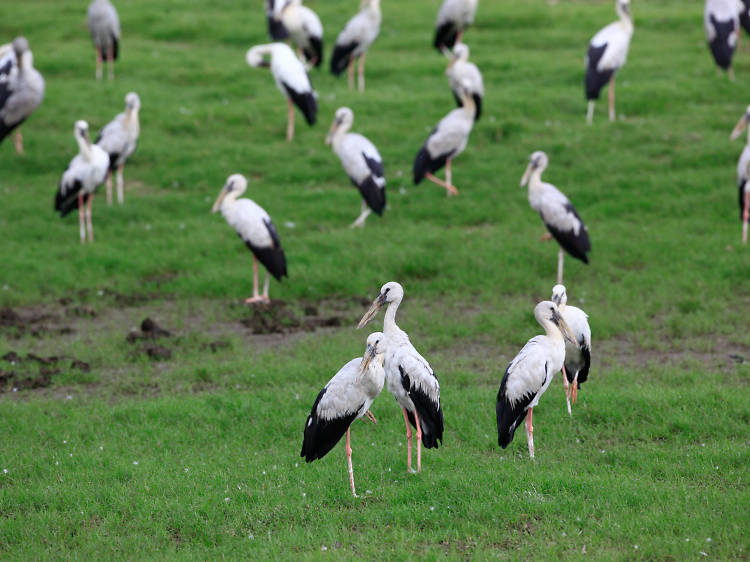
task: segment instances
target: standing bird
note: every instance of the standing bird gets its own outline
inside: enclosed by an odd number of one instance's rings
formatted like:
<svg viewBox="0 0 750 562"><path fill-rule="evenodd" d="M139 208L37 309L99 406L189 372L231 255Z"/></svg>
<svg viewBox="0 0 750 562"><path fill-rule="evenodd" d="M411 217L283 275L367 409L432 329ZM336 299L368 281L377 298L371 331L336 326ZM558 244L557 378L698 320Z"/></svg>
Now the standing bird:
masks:
<svg viewBox="0 0 750 562"><path fill-rule="evenodd" d="M446 70L446 74L449 78L451 90L459 107L463 104L460 95L462 83L465 83L474 102L476 107L475 121L479 120L481 113L484 92L483 79L479 70L475 64L468 61L469 55L469 47L462 43L457 43L453 49L452 55L449 50L445 53L451 60Z"/></svg>
<svg viewBox="0 0 750 562"><path fill-rule="evenodd" d="M383 356L383 333L375 332L369 335L364 356L353 359L342 367L318 394L306 422L302 447L300 454L308 463L324 457L339 441L346 433L346 450L350 486L353 496L357 497L354 481L350 440L350 427L356 419L366 416L374 423L378 423L369 408L382 390L384 383Z"/></svg>
<svg viewBox="0 0 750 562"><path fill-rule="evenodd" d="M750 187L749 183L750 177L750 128L748 131L747 142L740 156L737 166L737 177L739 196L740 217L742 222L742 243L746 245L748 236L748 220L750 216ZM738 122L731 133L730 140L732 141L739 137L743 131L747 128L750 121L750 106L748 106L745 113Z"/></svg>
<svg viewBox="0 0 750 562"><path fill-rule="evenodd" d="M434 47L441 51L446 47L452 49L456 43L460 43L464 30L473 23L478 3L478 0L444 0L440 8L437 16L434 43Z"/></svg>
<svg viewBox="0 0 750 562"><path fill-rule="evenodd" d="M353 123L353 111L347 107L341 107L336 111L335 118L326 137L326 144L332 144L334 151L340 159L343 167L352 182L359 190L363 198L361 214L350 227L362 227L372 210L381 217L386 204L384 168L382 159L376 147L365 137L356 133L348 133Z"/></svg>
<svg viewBox="0 0 750 562"><path fill-rule="evenodd" d="M88 7L88 25L91 36L96 49L96 79L102 79L102 61L105 56L108 63L108 79L114 79L114 62L118 57L121 32L118 14L112 3L108 0L93 0Z"/></svg>
<svg viewBox="0 0 750 562"><path fill-rule="evenodd" d="M609 121L615 121L615 72L625 64L634 28L630 7L630 0L616 0L615 5L619 20L608 25L602 29L591 39L585 59L586 72L585 83L586 96L588 101L587 118L587 123L591 124L593 120L595 102L599 97L602 88L609 82L608 100L609 104Z"/></svg>
<svg viewBox="0 0 750 562"><path fill-rule="evenodd" d="M411 425L417 429L417 472L421 471L421 443L427 448L437 448L443 439L444 423L440 400L440 389L438 380L431 366L417 351L411 343L407 334L396 325L395 316L404 294L402 286L397 281L384 284L379 294L358 324L360 329L374 318L380 308L388 302L388 307L385 314L383 331L385 347L384 369L388 390L392 393L402 410L406 427L407 445L407 466L409 471L413 473L411 452L412 438Z"/></svg>
<svg viewBox="0 0 750 562"><path fill-rule="evenodd" d="M734 72L731 65L733 56L739 36L740 12L744 9L741 0L706 0L704 14L704 27L709 48L719 69L727 70L730 80L734 81Z"/></svg>
<svg viewBox="0 0 750 562"><path fill-rule="evenodd" d="M365 79L364 74L366 53L379 34L382 17L380 7L380 0L363 0L360 10L346 25L337 38L331 60L331 72L338 77L344 69L348 69L348 83L349 89L354 89L354 62L359 58L358 77L358 88L361 93L365 88Z"/></svg>
<svg viewBox="0 0 750 562"><path fill-rule="evenodd" d="M286 141L292 141L294 134L294 104L302 111L308 124L312 126L316 122L317 108L317 94L313 89L303 64L295 55L291 48L285 44L279 42L252 47L246 54L246 62L253 67L269 67L278 88L287 99L288 105L288 115ZM263 57L270 56L270 63Z"/></svg>
<svg viewBox="0 0 750 562"><path fill-rule="evenodd" d="M119 114L101 130L95 142L109 154L110 164L106 179L106 197L108 205L112 203L112 171L117 170L117 197L120 204L124 203L124 188L123 171L125 162L135 151L140 131L139 122L139 112L141 105L140 99L137 93L131 92L125 96L125 112Z"/></svg>
<svg viewBox="0 0 750 562"><path fill-rule="evenodd" d="M541 176L548 164L548 157L543 151L536 151L531 155L529 164L520 182L522 188L528 183L528 199L531 207L538 212L548 231L542 240L553 238L559 243L557 283L561 284L563 279L563 249L572 256L588 264L587 254L591 249L587 229L575 208L566 196L553 185L542 181Z"/></svg>
<svg viewBox="0 0 750 562"><path fill-rule="evenodd" d="M554 376L563 366L566 350L565 339L575 341L556 304L550 301L542 301L534 308L534 317L545 330L546 335L538 335L529 340L508 366L502 379L496 402L496 414L499 446L505 448L511 443L516 427L526 418L526 431L530 457L534 459L533 427L532 423L533 409L551 382Z"/></svg>
<svg viewBox="0 0 750 562"><path fill-rule="evenodd" d="M288 0L279 13L278 18L291 39L304 57L307 62L316 67L321 65L323 58L323 26L317 14L302 4L302 0Z"/></svg>
<svg viewBox="0 0 750 562"><path fill-rule="evenodd" d="M27 40L23 37L17 37L12 43L0 47L0 142L15 129L14 145L18 154L24 154L22 134L18 127L39 107L44 96L45 88L45 82L41 75L33 66L33 56Z"/></svg>
<svg viewBox="0 0 750 562"><path fill-rule="evenodd" d="M253 254L253 296L244 301L248 304L259 302L270 303L268 292L270 280L268 272L280 283L282 277L287 275L286 259L279 236L271 219L267 212L252 200L246 198L238 199L245 191L247 187L247 179L240 174L234 174L228 178L210 212L215 213L220 210L225 219L235 230ZM262 297L258 292L258 260L264 265L267 270Z"/></svg>
<svg viewBox="0 0 750 562"><path fill-rule="evenodd" d="M109 168L109 157L103 149L91 142L89 135L89 126L86 121L80 120L75 123L74 134L79 147L79 154L72 159L62 176L55 199L55 209L63 217L74 209L77 201L79 213L79 229L81 244L86 242L86 232L88 232L88 241L93 243L92 207L93 195L97 188L103 183ZM84 212L84 197L86 201L86 207Z"/></svg>
<svg viewBox="0 0 750 562"><path fill-rule="evenodd" d="M278 17L282 7L286 2L286 0L266 0L265 4L269 35L273 41L282 41L288 38L289 34L283 24Z"/></svg>
<svg viewBox="0 0 750 562"><path fill-rule="evenodd" d="M553 287L551 299L558 307L559 311L569 328L576 342L575 346L566 340L564 365L562 370L568 414L571 414L571 401L576 404L578 391L581 385L587 380L591 361L591 332L588 320L588 316L582 309L572 306L566 306L567 298L565 285L558 284Z"/></svg>
<svg viewBox="0 0 750 562"><path fill-rule="evenodd" d="M469 82L463 81L458 93L463 105L447 114L438 124L427 139L417 155L413 166L414 184L418 184L425 178L442 187L446 190L448 196L457 195L458 191L452 183L451 161L465 149L474 123L476 112L476 105L471 94ZM432 174L446 165L445 182Z"/></svg>

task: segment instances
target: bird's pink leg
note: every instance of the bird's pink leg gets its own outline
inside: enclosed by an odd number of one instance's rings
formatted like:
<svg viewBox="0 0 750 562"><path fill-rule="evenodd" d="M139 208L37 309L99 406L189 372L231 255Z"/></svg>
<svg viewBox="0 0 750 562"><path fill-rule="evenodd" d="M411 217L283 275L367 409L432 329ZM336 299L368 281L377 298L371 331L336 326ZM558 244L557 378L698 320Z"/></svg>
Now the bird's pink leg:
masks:
<svg viewBox="0 0 750 562"><path fill-rule="evenodd" d="M459 30L458 31L456 37L456 44L457 44L461 43L463 34L463 30L461 29Z"/></svg>
<svg viewBox="0 0 750 562"><path fill-rule="evenodd" d="M427 179L438 185L442 187L447 191L449 195L457 195L458 191L455 187L449 184L438 178L428 171L425 175L426 179Z"/></svg>
<svg viewBox="0 0 750 562"><path fill-rule="evenodd" d="M563 268L564 254L562 248L560 248L558 254L558 261L557 284L563 284Z"/></svg>
<svg viewBox="0 0 750 562"><path fill-rule="evenodd" d="M421 472L421 449L422 435L421 426L417 410L415 409L414 413L416 425L417 441L417 472Z"/></svg>
<svg viewBox="0 0 750 562"><path fill-rule="evenodd" d="M577 378L578 374L577 373L575 374L573 382L571 386L571 396L573 404L577 403L578 386L578 382Z"/></svg>
<svg viewBox="0 0 750 562"><path fill-rule="evenodd" d="M527 438L529 450L530 458L534 459L534 453L533 430L532 418L533 412L533 408L529 408L527 412L526 425Z"/></svg>
<svg viewBox="0 0 750 562"><path fill-rule="evenodd" d="M247 298L245 301L246 304L250 304L263 301L263 297L259 295L258 290L258 265L257 258L253 254L253 295L251 298Z"/></svg>
<svg viewBox="0 0 750 562"><path fill-rule="evenodd" d="M288 97L288 121L287 125L286 138L287 142L289 142L293 139L294 133L294 106L292 100Z"/></svg>
<svg viewBox="0 0 750 562"><path fill-rule="evenodd" d="M406 410L402 408L405 423L406 427L407 447L407 468L409 472L414 472L412 468L412 457L411 453L412 441L412 432L411 427L409 423L408 416Z"/></svg>
<svg viewBox="0 0 750 562"><path fill-rule="evenodd" d="M615 121L615 75L613 74L610 80L609 88L608 92L609 112L609 117L610 121Z"/></svg>
<svg viewBox="0 0 750 562"><path fill-rule="evenodd" d="M83 195L79 193L78 197L79 209L79 223L80 241L82 244L85 243L86 236L85 229L85 217L84 219L85 212L84 208Z"/></svg>
<svg viewBox="0 0 750 562"><path fill-rule="evenodd" d="M17 154L22 155L24 154L22 133L20 127L16 129L16 132L13 138L14 145L16 150Z"/></svg>
<svg viewBox="0 0 750 562"><path fill-rule="evenodd" d="M350 444L350 428L347 428L346 439L346 449L348 468L349 480L352 493L355 498L358 497L356 493L353 474L352 455L352 450Z"/></svg>
<svg viewBox="0 0 750 562"><path fill-rule="evenodd" d="M540 237L539 242L542 242L547 241L552 239L552 237L551 233L547 232L546 232Z"/></svg>
<svg viewBox="0 0 750 562"><path fill-rule="evenodd" d="M567 409L569 415L572 415L571 405L570 400L570 391L569 386L570 386L568 382L567 375L564 365L563 364L562 371L562 376L564 384L564 389L566 397Z"/></svg>
<svg viewBox="0 0 750 562"><path fill-rule="evenodd" d="M87 203L86 216L88 235L88 241L93 242L94 240L92 218L92 213L93 193L88 195Z"/></svg>
<svg viewBox="0 0 750 562"><path fill-rule="evenodd" d="M447 184L452 186L452 176L451 165L452 161L449 157L446 161L446 180L445 180ZM450 190L448 190L447 195L449 196L453 195Z"/></svg>
<svg viewBox="0 0 750 562"><path fill-rule="evenodd" d="M364 73L366 53L364 53L359 57L358 72L358 88L360 92L364 92L365 88L365 78Z"/></svg>
<svg viewBox="0 0 750 562"><path fill-rule="evenodd" d="M102 51L100 46L96 46L96 77L99 81L102 77Z"/></svg>
<svg viewBox="0 0 750 562"><path fill-rule="evenodd" d="M745 199L743 213L743 217L742 240L743 244L747 244L748 232L748 220L750 217L750 190L746 190L745 195Z"/></svg>
<svg viewBox="0 0 750 562"><path fill-rule="evenodd" d="M117 168L117 179L116 177L117 185L117 196L119 204L123 204L124 200L124 179L123 174L124 164L120 164Z"/></svg>
<svg viewBox="0 0 750 562"><path fill-rule="evenodd" d="M107 205L112 205L112 174L110 169L107 172L105 183L106 191L106 199Z"/></svg>
<svg viewBox="0 0 750 562"><path fill-rule="evenodd" d="M348 86L349 90L354 89L354 69L355 59L354 57L350 57L347 70L348 74Z"/></svg>
<svg viewBox="0 0 750 562"><path fill-rule="evenodd" d="M113 81L114 77L114 45L110 44L108 48L107 58L108 62L108 79Z"/></svg>
<svg viewBox="0 0 750 562"><path fill-rule="evenodd" d="M368 410L365 414L366 417L375 424L377 424L377 420L376 419L370 410Z"/></svg>

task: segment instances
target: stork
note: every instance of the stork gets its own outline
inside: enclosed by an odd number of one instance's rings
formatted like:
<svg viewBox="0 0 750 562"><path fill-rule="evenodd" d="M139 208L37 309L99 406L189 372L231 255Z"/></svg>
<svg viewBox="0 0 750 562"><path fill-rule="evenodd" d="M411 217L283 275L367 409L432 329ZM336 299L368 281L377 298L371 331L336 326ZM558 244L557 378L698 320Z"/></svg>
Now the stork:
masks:
<svg viewBox="0 0 750 562"><path fill-rule="evenodd" d="M630 0L616 0L615 5L619 20L604 27L591 39L585 59L586 72L585 81L586 96L588 101L587 121L590 125L593 121L595 102L599 97L602 88L609 82L608 100L609 104L609 121L615 121L615 73L625 64L634 28L630 7Z"/></svg>
<svg viewBox="0 0 750 562"><path fill-rule="evenodd" d="M556 373L562 369L565 356L565 340L575 341L556 304L550 301L542 301L534 308L534 315L538 323L545 329L546 335L538 335L529 340L507 367L501 382L496 403L496 414L499 446L505 449L513 439L515 429L526 419L526 431L530 457L534 458L533 426L532 422L533 410L548 387Z"/></svg>
<svg viewBox="0 0 750 562"><path fill-rule="evenodd" d="M317 14L302 4L302 0L287 0L278 16L281 23L287 31L290 38L304 57L312 66L319 67L323 59L323 26Z"/></svg>
<svg viewBox="0 0 750 562"><path fill-rule="evenodd" d="M93 195L97 188L103 183L109 168L109 157L103 149L91 142L89 135L89 126L86 121L80 120L75 123L74 134L79 147L79 154L72 159L62 176L55 199L55 209L63 217L74 209L77 201L79 213L79 230L81 243L85 243L88 232L88 242L93 242L92 207Z"/></svg>
<svg viewBox="0 0 750 562"><path fill-rule="evenodd" d="M40 105L44 96L45 88L45 82L41 75L33 66L33 56L27 40L23 37L17 37L12 43L0 47L0 144L15 128L16 132L13 137L14 145L18 154L24 154L22 134L19 127Z"/></svg>
<svg viewBox="0 0 750 562"><path fill-rule="evenodd" d="M247 189L247 179L240 174L232 174L227 180L212 208L212 214L220 210L228 224L234 228L237 233L253 254L253 296L245 300L245 304L262 303L270 303L268 292L270 280L269 273L280 283L283 276L287 276L286 260L279 236L273 223L267 212L255 202L246 198L238 199ZM267 271L262 296L258 292L258 260L264 265Z"/></svg>
<svg viewBox="0 0 750 562"><path fill-rule="evenodd" d="M459 107L463 104L460 95L462 83L465 83L474 102L476 107L475 121L479 120L481 113L484 92L483 79L479 70L475 64L468 61L469 55L469 47L463 43L459 43L454 46L452 53L446 50L445 54L449 57L450 61L445 73L449 78L451 90Z"/></svg>
<svg viewBox="0 0 750 562"><path fill-rule="evenodd" d="M116 170L117 193L118 203L122 204L124 200L124 183L123 174L124 164L135 151L140 131L139 122L139 112L141 105L140 99L137 93L131 92L125 96L125 111L119 114L101 130L95 142L109 154L110 164L106 179L106 194L107 204L112 204L112 172Z"/></svg>
<svg viewBox="0 0 750 562"><path fill-rule="evenodd" d="M706 0L704 12L704 27L709 48L718 67L728 72L730 80L734 81L734 72L731 65L739 34L740 12L743 8L741 0Z"/></svg>
<svg viewBox="0 0 750 562"><path fill-rule="evenodd" d="M366 53L379 34L382 17L380 7L380 0L363 0L360 10L354 17L349 20L337 38L331 60L331 72L338 77L346 67L348 71L348 83L349 89L354 89L354 69L355 61L359 58L358 73L358 90L363 93L365 86L365 79L364 74Z"/></svg>
<svg viewBox="0 0 750 562"><path fill-rule="evenodd" d="M748 236L748 219L750 215L750 174L750 128L747 127L750 122L750 106L748 106L745 112L736 125L731 133L730 140L732 141L739 137L746 128L748 129L747 142L741 154L737 164L737 179L739 195L740 218L742 222L742 243L746 245Z"/></svg>
<svg viewBox="0 0 750 562"><path fill-rule="evenodd" d="M352 125L354 119L352 110L347 107L342 107L337 110L326 140L326 144L332 144L334 151L338 156L345 171L354 185L358 188L363 199L361 213L350 227L362 227L371 211L381 216L386 203L384 168L382 159L376 147L365 137L359 134L348 132Z"/></svg>
<svg viewBox="0 0 750 562"><path fill-rule="evenodd" d="M553 238L559 243L557 283L561 284L563 277L563 250L567 251L570 255L588 264L587 254L591 248L587 229L575 208L566 196L553 185L542 181L541 176L548 164L548 157L543 151L536 151L531 155L529 164L520 182L521 187L528 185L528 198L531 208L538 212L548 231L541 240Z"/></svg>
<svg viewBox="0 0 750 562"><path fill-rule="evenodd" d="M381 307L388 304L385 314L383 331L385 348L384 368L387 388L392 393L402 410L406 428L407 446L407 470L413 473L412 462L412 433L411 426L415 426L417 437L417 472L421 471L421 444L428 448L438 448L443 439L444 423L440 400L440 389L438 380L431 366L417 351L411 343L408 334L399 328L395 321L396 312L403 298L404 292L402 286L396 282L389 282L382 286L379 294L357 325L360 329L375 317Z"/></svg>
<svg viewBox="0 0 750 562"><path fill-rule="evenodd" d="M456 43L460 43L464 30L473 23L478 3L478 0L444 0L439 10L436 21L435 39L433 43L435 48L441 51L445 48L452 48Z"/></svg>
<svg viewBox="0 0 750 562"><path fill-rule="evenodd" d="M108 64L108 79L114 79L114 62L118 57L121 32L118 14L112 3L108 0L93 0L88 7L88 25L91 36L96 49L96 79L102 79L102 62L105 56Z"/></svg>
<svg viewBox="0 0 750 562"><path fill-rule="evenodd" d="M358 497L356 493L353 474L350 428L354 421L365 416L374 423L378 423L369 408L384 386L383 353L383 333L375 332L368 336L364 356L353 359L344 365L325 386L318 395L306 422L302 447L300 455L309 463L324 457L339 441L346 434L346 452L350 487L354 497Z"/></svg>
<svg viewBox="0 0 750 562"><path fill-rule="evenodd" d="M303 64L296 56L290 47L283 43L279 42L252 47L246 54L246 62L252 67L269 67L278 88L287 99L288 110L286 140L291 141L294 135L294 105L297 105L302 112L307 122L311 127L316 121L317 109L317 94L313 89ZM265 57L270 57L270 62Z"/></svg>
<svg viewBox="0 0 750 562"><path fill-rule="evenodd" d="M463 106L453 110L444 117L438 124L427 139L417 155L413 166L414 184L418 184L425 178L444 188L448 196L459 194L457 188L452 184L451 163L465 148L474 123L476 112L476 105L472 96L469 82L463 81L459 93ZM444 166L446 169L444 182L432 174Z"/></svg>
<svg viewBox="0 0 750 562"><path fill-rule="evenodd" d="M289 34L278 16L286 0L266 0L265 4L269 35L273 41L282 41L288 38Z"/></svg>
<svg viewBox="0 0 750 562"><path fill-rule="evenodd" d="M571 407L571 399L574 405L577 401L578 388L587 380L591 361L591 332L588 320L588 316L582 309L572 306L567 306L567 297L565 285L558 284L553 287L551 299L558 307L559 311L569 328L576 342L576 346L566 341L564 365L562 369L568 414L572 416Z"/></svg>

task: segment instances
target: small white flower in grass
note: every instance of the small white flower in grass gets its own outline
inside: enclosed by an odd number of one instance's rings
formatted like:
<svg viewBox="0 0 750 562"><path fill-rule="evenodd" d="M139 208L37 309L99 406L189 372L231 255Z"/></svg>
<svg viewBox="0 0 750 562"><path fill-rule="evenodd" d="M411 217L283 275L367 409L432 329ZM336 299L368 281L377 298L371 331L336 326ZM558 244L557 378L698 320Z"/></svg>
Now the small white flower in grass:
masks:
<svg viewBox="0 0 750 562"><path fill-rule="evenodd" d="M100 290L97 291L97 295L99 296L103 296L104 295L104 291L100 289Z"/></svg>
<svg viewBox="0 0 750 562"><path fill-rule="evenodd" d="M230 500L230 498L229 497L225 497L224 500L224 501L228 503Z"/></svg>
<svg viewBox="0 0 750 562"><path fill-rule="evenodd" d="M375 443L373 442L371 442L371 446L375 446Z"/></svg>
<svg viewBox="0 0 750 562"><path fill-rule="evenodd" d="M408 194L407 193L407 191L404 187L400 187L399 190L399 194L404 195Z"/></svg>
<svg viewBox="0 0 750 562"><path fill-rule="evenodd" d="M189 472L189 468L187 467L185 467L184 470L185 473L188 473Z"/></svg>
<svg viewBox="0 0 750 562"><path fill-rule="evenodd" d="M708 554L707 553L703 551L699 551L699 554L703 555L701 556L706 556L707 558Z"/></svg>
<svg viewBox="0 0 750 562"><path fill-rule="evenodd" d="M567 536L566 532L563 531L562 534L563 537L566 537Z"/></svg>
<svg viewBox="0 0 750 562"><path fill-rule="evenodd" d="M716 465L714 466L715 470L717 470L720 468L718 467L720 466Z"/></svg>
<svg viewBox="0 0 750 562"><path fill-rule="evenodd" d="M72 400L73 398L73 396L69 394L67 395L66 396L66 400Z"/></svg>
<svg viewBox="0 0 750 562"><path fill-rule="evenodd" d="M138 461L132 461L134 462L131 464L136 465L140 464L138 462Z"/></svg>
<svg viewBox="0 0 750 562"><path fill-rule="evenodd" d="M67 440L63 440L63 444L67 444Z"/></svg>
<svg viewBox="0 0 750 562"><path fill-rule="evenodd" d="M3 474L8 474L9 471L7 471L9 470L4 468L3 470Z"/></svg>
<svg viewBox="0 0 750 562"><path fill-rule="evenodd" d="M254 540L254 538L255 538L253 533L249 533L248 537L250 540Z"/></svg>
<svg viewBox="0 0 750 562"><path fill-rule="evenodd" d="M390 472L391 472L391 468L389 467L387 471Z"/></svg>
<svg viewBox="0 0 750 562"><path fill-rule="evenodd" d="M685 541L686 542L690 542L690 538L686 538Z"/></svg>
<svg viewBox="0 0 750 562"><path fill-rule="evenodd" d="M277 465L273 465L273 470L277 470Z"/></svg>
<svg viewBox="0 0 750 562"><path fill-rule="evenodd" d="M576 438L576 443L580 443L580 439L578 438Z"/></svg>
<svg viewBox="0 0 750 562"><path fill-rule="evenodd" d="M706 540L706 542L710 543L712 540L709 536Z"/></svg>
<svg viewBox="0 0 750 562"><path fill-rule="evenodd" d="M701 447L705 447L705 443L701 443Z"/></svg>
<svg viewBox="0 0 750 562"><path fill-rule="evenodd" d="M73 454L71 453L70 452L69 457L71 457L72 459Z"/></svg>
<svg viewBox="0 0 750 562"><path fill-rule="evenodd" d="M435 509L435 507L434 506L430 506L430 511L434 511Z"/></svg>
<svg viewBox="0 0 750 562"><path fill-rule="evenodd" d="M59 465L59 461L55 461L55 465L58 466Z"/></svg>
<svg viewBox="0 0 750 562"><path fill-rule="evenodd" d="M324 545L321 546L321 551L325 552L326 551L329 549Z"/></svg>
<svg viewBox="0 0 750 562"><path fill-rule="evenodd" d="M103 451L103 446L100 445L99 450L102 451Z"/></svg>
<svg viewBox="0 0 750 562"><path fill-rule="evenodd" d="M603 454L607 453L606 452L603 448L600 452Z"/></svg>
<svg viewBox="0 0 750 562"><path fill-rule="evenodd" d="M294 229L296 226L296 224L294 222L290 221L286 221L284 224L285 227L290 229Z"/></svg>
<svg viewBox="0 0 750 562"><path fill-rule="evenodd" d="M295 462L295 467L298 467L299 465L299 463L297 462Z"/></svg>
<svg viewBox="0 0 750 562"><path fill-rule="evenodd" d="M639 548L640 547L636 544L635 546L634 544L634 550L638 550Z"/></svg>
<svg viewBox="0 0 750 562"><path fill-rule="evenodd" d="M365 491L365 494L369 495L372 494L372 491L368 489L368 490Z"/></svg>
<svg viewBox="0 0 750 562"><path fill-rule="evenodd" d="M17 387L13 387L12 390L12 392L16 392L18 391Z"/></svg>
<svg viewBox="0 0 750 562"><path fill-rule="evenodd" d="M302 492L302 496L303 498L306 497L306 493L304 492Z"/></svg>

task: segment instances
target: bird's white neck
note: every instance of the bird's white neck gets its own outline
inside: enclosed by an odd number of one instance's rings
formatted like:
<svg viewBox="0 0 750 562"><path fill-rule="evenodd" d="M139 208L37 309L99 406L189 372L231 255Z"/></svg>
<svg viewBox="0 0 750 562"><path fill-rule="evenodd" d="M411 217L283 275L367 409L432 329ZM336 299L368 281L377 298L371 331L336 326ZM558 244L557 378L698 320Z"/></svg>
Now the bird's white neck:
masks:
<svg viewBox="0 0 750 562"><path fill-rule="evenodd" d="M632 35L634 29L634 25L631 17L618 6L617 11L619 18L619 22L623 27L628 34Z"/></svg>
<svg viewBox="0 0 750 562"><path fill-rule="evenodd" d="M467 93L465 93L461 96L463 108L466 112L470 114L472 120L474 119L476 112L476 105L472 96Z"/></svg>
<svg viewBox="0 0 750 562"><path fill-rule="evenodd" d="M333 146L334 150L338 151L339 148L345 136L349 131L351 127L351 124L342 123L335 132L331 141Z"/></svg>
<svg viewBox="0 0 750 562"><path fill-rule="evenodd" d="M93 153L91 145L88 139L82 136L77 136L76 138L78 143L79 149L80 154L85 160L90 162L93 157Z"/></svg>
<svg viewBox="0 0 750 562"><path fill-rule="evenodd" d="M564 342L564 339L562 333L558 327L551 321L545 318L540 321L540 323L545 330L547 337L553 340L557 341Z"/></svg>
<svg viewBox="0 0 750 562"><path fill-rule="evenodd" d="M396 333L401 331L397 325L395 321L397 310L400 304L401 300L395 300L390 303L389 304L384 316L384 327L383 332L389 336Z"/></svg>
<svg viewBox="0 0 750 562"><path fill-rule="evenodd" d="M539 188L543 183L541 179L542 174L544 170L543 168L535 168L531 173L529 177L528 185L530 190L534 190Z"/></svg>
<svg viewBox="0 0 750 562"><path fill-rule="evenodd" d="M123 124L126 129L133 130L133 129L137 130L139 126L139 108L135 107L136 108L128 108L125 113L125 116Z"/></svg>

